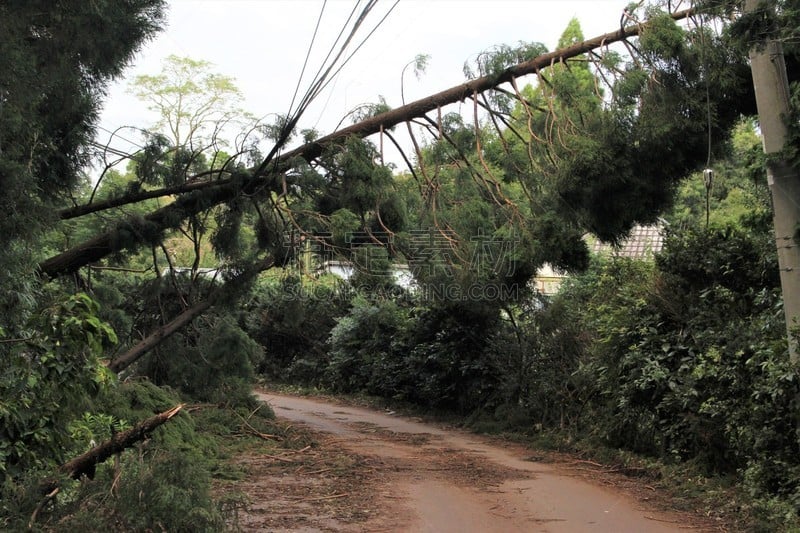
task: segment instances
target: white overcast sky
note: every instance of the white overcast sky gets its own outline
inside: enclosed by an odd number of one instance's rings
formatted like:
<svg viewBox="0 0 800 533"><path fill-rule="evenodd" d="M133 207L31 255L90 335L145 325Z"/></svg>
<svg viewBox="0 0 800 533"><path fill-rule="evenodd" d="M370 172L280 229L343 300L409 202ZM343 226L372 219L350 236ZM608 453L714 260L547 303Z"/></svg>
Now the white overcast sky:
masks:
<svg viewBox="0 0 800 533"><path fill-rule="evenodd" d="M418 80L410 73L406 75L405 92L407 102L464 82L462 69L464 62L484 50L498 44L516 45L520 41L542 41L551 51L571 17L578 17L587 38L617 29L625 0L401 0L382 25L309 110L300 124L301 128L315 127L323 135L331 132L346 113L360 103L375 102L381 94L393 108L400 105L400 74L404 66L419 54L428 54L430 58L426 73ZM166 30L142 49L123 78L111 86L101 119L101 128L112 130L120 126L150 127L157 119L145 105L126 93L128 82L137 74L158 74L163 59L171 54L210 61L216 72L233 77L245 97L244 108L258 117L287 112L323 2L319 0L170 0ZM354 5L355 0L328 0L308 70L314 73ZM395 1L381 0L364 26L371 29ZM101 130L97 139L104 142L109 136Z"/></svg>

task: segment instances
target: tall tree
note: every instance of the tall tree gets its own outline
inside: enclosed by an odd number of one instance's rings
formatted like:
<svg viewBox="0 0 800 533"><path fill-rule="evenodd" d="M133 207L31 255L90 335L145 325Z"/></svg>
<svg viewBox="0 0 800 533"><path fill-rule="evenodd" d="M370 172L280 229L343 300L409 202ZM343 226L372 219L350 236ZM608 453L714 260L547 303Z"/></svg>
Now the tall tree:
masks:
<svg viewBox="0 0 800 533"><path fill-rule="evenodd" d="M155 75L140 75L135 77L130 86L129 91L147 103L150 109L158 114L160 120L153 129L167 134L173 147L202 147L204 142L212 142L220 138L219 131L228 126L231 121L241 121L249 117L239 106L243 97L233 78L212 71L212 64L206 61L171 55L164 60L161 72Z"/></svg>
<svg viewBox="0 0 800 533"><path fill-rule="evenodd" d="M3 64L0 75L0 209L6 215L0 218L0 282L3 306L17 306L31 288L29 272L36 259L34 249L26 244L41 233L44 224L52 220L53 207L65 204L78 183L83 165L87 162L101 98L109 81L120 75L137 49L159 29L164 19L165 0L100 1L70 5L39 0L3 2L0 6L0 54Z"/></svg>
<svg viewBox="0 0 800 533"><path fill-rule="evenodd" d="M31 272L42 250L42 233L54 222L53 211L67 204L82 183L81 169L90 156L94 127L107 84L120 74L138 48L158 31L164 19L164 0L106 1L71 3L32 0L3 2L0 6L0 107L0 257L0 376L0 475L16 475L59 457L69 441L67 426L74 416L83 411L91 391L102 387L108 377L97 359L116 338L113 331L98 318L96 304L84 294L51 303L46 293L38 292Z"/></svg>

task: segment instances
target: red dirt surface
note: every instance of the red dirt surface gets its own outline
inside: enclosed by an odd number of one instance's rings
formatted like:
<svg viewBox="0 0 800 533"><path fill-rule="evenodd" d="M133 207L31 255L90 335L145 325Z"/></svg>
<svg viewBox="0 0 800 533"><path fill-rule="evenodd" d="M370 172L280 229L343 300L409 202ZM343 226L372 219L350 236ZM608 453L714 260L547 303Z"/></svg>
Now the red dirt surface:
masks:
<svg viewBox="0 0 800 533"><path fill-rule="evenodd" d="M275 455L250 454L237 460L247 470L247 479L237 484L237 489L244 491L252 504L239 517L239 527L246 531L326 532L432 532L440 533L581 532L635 532L720 531L719 527L699 516L663 510L652 505L661 499L652 487L643 488L591 469L530 460L531 451L519 445L506 443L376 410L339 405L326 400L258 392L259 398L270 404L283 423L309 431L314 442L309 446Z"/></svg>

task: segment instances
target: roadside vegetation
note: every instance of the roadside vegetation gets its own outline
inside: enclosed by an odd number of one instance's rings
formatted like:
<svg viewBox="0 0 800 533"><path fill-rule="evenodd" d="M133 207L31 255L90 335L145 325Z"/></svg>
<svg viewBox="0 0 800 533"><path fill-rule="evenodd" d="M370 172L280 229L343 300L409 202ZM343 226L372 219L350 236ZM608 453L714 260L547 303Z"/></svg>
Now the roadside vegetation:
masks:
<svg viewBox="0 0 800 533"><path fill-rule="evenodd" d="M305 346L278 368L265 369L266 378L332 392L363 393L408 405L423 412L446 413L479 432L516 434L533 445L578 453L652 479L688 503L728 517L736 516L745 529L767 531L800 527L797 514L800 476L796 430L800 421L798 374L788 359L776 264L767 221L759 217L720 227L670 229L664 250L651 262L596 256L585 273L572 276L553 298L534 298L512 309L513 316L500 309L483 312L473 304L440 306L408 295L401 300L358 295L333 326L327 316L310 312L304 319L306 334L294 338ZM319 309L320 302L308 300L301 304L308 309ZM281 337L288 333L270 324L266 329Z"/></svg>

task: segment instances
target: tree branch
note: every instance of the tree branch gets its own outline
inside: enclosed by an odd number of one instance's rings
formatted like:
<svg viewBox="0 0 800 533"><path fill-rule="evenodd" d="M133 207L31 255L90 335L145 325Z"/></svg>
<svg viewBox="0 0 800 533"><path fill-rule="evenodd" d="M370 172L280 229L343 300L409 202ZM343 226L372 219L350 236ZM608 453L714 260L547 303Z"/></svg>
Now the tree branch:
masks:
<svg viewBox="0 0 800 533"><path fill-rule="evenodd" d="M115 434L112 438L96 446L83 454L76 457L59 467L58 472L74 479L78 479L84 475L93 476L96 465L103 462L113 455L119 453L143 440L157 428L178 414L185 404L180 404L168 410L153 416L142 421L132 428ZM59 488L59 480L50 478L40 485L41 494L49 494Z"/></svg>
<svg viewBox="0 0 800 533"><path fill-rule="evenodd" d="M350 136L365 137L414 119L443 106L461 101L519 77L538 72L542 69L614 42L621 41L640 34L647 24L639 24L595 37L562 49L550 52L508 68L499 74L478 78L365 120L283 154L272 160L277 151L277 145L251 176L242 183L228 179L182 186L193 192L143 218L161 232L176 225L182 220L205 209L229 201L241 192L248 194L263 188L274 188L279 175L290 167L294 158L301 158L309 162L319 157L325 148ZM122 232L130 230L129 225L123 225L97 236L69 250L43 261L38 269L41 274L52 278L71 273L88 264L121 250L124 246L120 238ZM674 20L684 19L693 13L692 8L671 14ZM148 237L143 234L133 234L135 243L147 242ZM160 191L151 191L152 197L158 195ZM200 189L209 189L200 195Z"/></svg>
<svg viewBox="0 0 800 533"><path fill-rule="evenodd" d="M224 297L231 293L230 287L235 284L239 284L255 276L262 271L271 267L275 261L271 257L257 263L251 268L246 270L232 280L215 289L207 298L186 309L166 324L158 328L124 353L109 362L108 368L117 373L123 370L132 364L145 354L163 341L212 307Z"/></svg>

